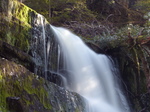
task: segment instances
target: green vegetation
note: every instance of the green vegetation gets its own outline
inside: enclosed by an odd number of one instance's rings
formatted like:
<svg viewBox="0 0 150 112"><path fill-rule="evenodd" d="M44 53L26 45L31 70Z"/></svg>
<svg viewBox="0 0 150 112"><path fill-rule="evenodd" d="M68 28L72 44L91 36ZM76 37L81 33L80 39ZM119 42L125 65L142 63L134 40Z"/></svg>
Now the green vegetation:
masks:
<svg viewBox="0 0 150 112"><path fill-rule="evenodd" d="M27 0L24 3L28 6L32 8L38 12L46 17L48 21L52 24L58 25L65 24L72 21L85 22L93 21L95 17L93 13L86 7L86 0L81 0L83 1L77 0L42 0L44 1L35 0L35 1L34 5L31 1Z"/></svg>
<svg viewBox="0 0 150 112"><path fill-rule="evenodd" d="M129 24L127 25L126 26L119 29L117 29L111 32L108 30L106 30L106 31L101 34L103 35L98 35L93 38L94 43L100 44L98 45L102 48L108 47L106 48L109 49L110 49L123 46L129 47L136 44L140 44L141 41L146 39L146 38L150 36L150 33L148 27L141 27L138 25ZM134 42L130 42L130 40L132 41Z"/></svg>
<svg viewBox="0 0 150 112"><path fill-rule="evenodd" d="M43 15L44 15L51 24L58 25L69 24L69 22L76 21L80 23L90 23L94 21L98 21L100 22L105 21L119 24L123 24L123 25L129 22L136 23L134 22L138 23L142 22L141 24L145 23L143 21L142 18L143 12L147 12L149 9L149 0L141 0L123 1L113 0L109 1L105 0L80 0L41 0L43 1L38 0L34 0L34 4L31 0L25 0L23 3L35 10L39 13Z"/></svg>
<svg viewBox="0 0 150 112"><path fill-rule="evenodd" d="M150 11L150 0L137 0L136 4L135 5L136 10L137 10L145 14L146 13Z"/></svg>

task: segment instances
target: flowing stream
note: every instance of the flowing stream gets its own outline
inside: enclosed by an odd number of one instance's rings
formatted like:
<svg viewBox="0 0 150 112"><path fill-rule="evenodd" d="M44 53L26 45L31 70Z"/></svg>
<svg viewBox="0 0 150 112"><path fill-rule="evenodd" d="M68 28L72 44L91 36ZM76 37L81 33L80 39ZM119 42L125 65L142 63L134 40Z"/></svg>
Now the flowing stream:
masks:
<svg viewBox="0 0 150 112"><path fill-rule="evenodd" d="M63 51L63 60L65 64L65 69L69 71L70 71L70 73L66 78L67 81L64 82L66 82L65 87L71 91L77 92L78 93L87 99L89 105L86 109L86 112L130 112L130 108L129 107L126 99L121 90L119 86L118 79L114 76L113 72L113 68L112 64L110 60L107 56L100 54L98 54L93 51L85 45L83 41L77 36L66 29L59 27L50 26L54 34L54 35L58 40L60 46L58 52L59 56L57 57L60 57L60 50Z"/></svg>

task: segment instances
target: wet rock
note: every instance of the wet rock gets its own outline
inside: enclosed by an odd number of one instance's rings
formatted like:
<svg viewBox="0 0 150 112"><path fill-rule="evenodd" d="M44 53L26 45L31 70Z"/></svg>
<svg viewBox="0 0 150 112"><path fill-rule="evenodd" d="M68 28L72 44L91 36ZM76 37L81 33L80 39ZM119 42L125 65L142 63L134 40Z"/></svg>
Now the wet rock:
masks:
<svg viewBox="0 0 150 112"><path fill-rule="evenodd" d="M63 80L61 75L57 73L49 71L45 71L44 74L47 74L47 80L56 84L59 86L63 86Z"/></svg>
<svg viewBox="0 0 150 112"><path fill-rule="evenodd" d="M47 56L49 60L48 66L50 66L53 70L57 68L56 66L58 65L51 63L51 60L57 60L56 51L56 46L54 42L54 38L50 38L52 34L50 30L50 26L48 22L44 17L25 5L15 0L1 0L0 3L0 12L1 10L0 17L0 34L1 46L0 53L1 57L3 57L7 59L12 60L21 64L28 68L31 71L37 74L42 76L43 75L45 60L44 53L47 52L42 49L44 49L44 41L50 43L51 51L52 51L54 55L52 56ZM43 28L45 31L45 41L44 39L44 35ZM48 46L46 46L45 45L46 49L48 49Z"/></svg>
<svg viewBox="0 0 150 112"><path fill-rule="evenodd" d="M33 67L34 63L35 63L33 58L31 56L17 48L13 46L12 46L9 44L0 40L0 56L12 61L17 62L15 63L20 63L30 70L31 71L33 71Z"/></svg>
<svg viewBox="0 0 150 112"><path fill-rule="evenodd" d="M104 50L99 47L99 46L95 44L90 42L86 42L86 45L91 48L91 49L97 53L105 54Z"/></svg>
<svg viewBox="0 0 150 112"><path fill-rule="evenodd" d="M7 97L6 100L7 105L9 110L11 111L9 112L24 112L22 105L19 100L21 98L17 97Z"/></svg>

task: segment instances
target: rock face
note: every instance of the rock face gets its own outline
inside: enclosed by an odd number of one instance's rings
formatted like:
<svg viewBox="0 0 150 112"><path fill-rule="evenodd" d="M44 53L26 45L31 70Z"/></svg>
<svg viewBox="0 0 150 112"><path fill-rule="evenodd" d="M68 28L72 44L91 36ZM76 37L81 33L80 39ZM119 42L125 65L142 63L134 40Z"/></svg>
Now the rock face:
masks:
<svg viewBox="0 0 150 112"><path fill-rule="evenodd" d="M30 45L29 47L31 36L29 33L29 32L31 28L31 24L32 18L30 17L34 17L35 11L33 11L33 10L14 0L1 0L0 5L0 7L1 5L0 10L1 8L0 13L1 14L0 19L1 20L0 23L1 27L0 28L0 39L4 41L13 46L15 46L22 50L26 52L28 52Z"/></svg>
<svg viewBox="0 0 150 112"><path fill-rule="evenodd" d="M54 84L44 80L44 79L32 73L21 65L15 63L11 61L7 60L3 58L0 58L0 64L1 62L0 69L0 111L5 112L9 112L7 111L14 112L35 112L33 111L40 112L55 112L59 111L64 112L80 112L84 111L85 105L83 98L79 95L75 93L70 92L61 87L58 86Z"/></svg>
<svg viewBox="0 0 150 112"><path fill-rule="evenodd" d="M135 44L132 43L134 42L128 43L128 46L121 46L121 44L117 47L110 49L108 49L105 51L109 56L110 54L115 61L117 60L116 65L117 63L120 70L121 78L122 82L123 80L123 85L125 89L125 93L126 93L131 102L131 106L133 109L134 110L138 112L150 112L150 60L150 42L148 38L145 39L140 41L140 40Z"/></svg>
<svg viewBox="0 0 150 112"><path fill-rule="evenodd" d="M0 51L1 51L0 56L7 58L7 59L15 61L16 63L20 63L31 70L32 71L34 71L35 61L34 61L32 56L29 56L29 52L31 48L32 39L32 29L34 18L35 18L37 14L35 11L15 0L0 0L0 40L1 40L0 45L1 46Z"/></svg>
<svg viewBox="0 0 150 112"><path fill-rule="evenodd" d="M58 45L54 41L50 28L49 24L43 16L37 13L33 10L21 3L15 0L0 0L0 111L5 112L59 112L83 112L85 108L84 98L77 94L66 90L63 88L56 85L56 78L58 77L57 73L55 77L50 77L46 78L50 81L45 80L41 77L45 72L45 57L43 56L44 52L44 44L43 46L44 41L49 42L51 52L51 56L47 54L49 62L47 65L53 71L57 69L57 49ZM54 60L53 63L51 63L51 60ZM33 74L33 72L38 74Z"/></svg>
<svg viewBox="0 0 150 112"><path fill-rule="evenodd" d="M19 63L26 67L27 68L31 71L32 71L34 63L34 61L32 57L28 54L17 48L13 46L12 46L9 44L0 40L0 56L3 57L4 57L9 60L13 61L17 63Z"/></svg>
<svg viewBox="0 0 150 112"><path fill-rule="evenodd" d="M2 45L1 44L2 47L0 55L3 56L5 51L5 58L15 61L22 64L31 71L39 75L44 77L45 65L45 59L44 54L46 54L46 50L49 48L47 47L51 48L50 53L54 55L48 56L46 57L48 60L47 66L52 70L56 70L57 68L56 59L57 61L57 48L58 46L56 42L55 44L55 40L51 31L50 30L50 26L46 19L41 15L36 12L23 4L15 0L1 0L0 5L0 15L1 13L0 20L0 38ZM45 43L49 43L49 46L44 45L44 42L45 40ZM27 56L25 60L24 56ZM9 53L10 51L14 53ZM50 60L54 60L52 64L52 61ZM44 51L44 46L45 46L45 50ZM21 54L20 50L21 51L23 52Z"/></svg>

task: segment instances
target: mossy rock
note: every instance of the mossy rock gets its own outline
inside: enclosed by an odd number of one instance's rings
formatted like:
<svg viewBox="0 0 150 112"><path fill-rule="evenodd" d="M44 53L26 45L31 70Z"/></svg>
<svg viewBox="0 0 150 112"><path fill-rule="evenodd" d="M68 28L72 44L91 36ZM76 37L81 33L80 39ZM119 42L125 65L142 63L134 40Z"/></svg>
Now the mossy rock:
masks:
<svg viewBox="0 0 150 112"><path fill-rule="evenodd" d="M0 69L0 92L1 90L0 99L0 111L7 112L8 112L8 110L16 111L17 108L10 108L11 106L9 105L13 105L15 104L11 104L5 99L12 98L18 98L19 102L19 104L23 107L19 107L21 108L25 111L22 112L28 112L30 111L32 107L34 111L47 112L47 110L53 109L48 99L48 91L47 93L44 87L44 80L41 78L37 78L34 74L30 72L22 66L9 61L4 59L0 59L0 64L1 62Z"/></svg>
<svg viewBox="0 0 150 112"><path fill-rule="evenodd" d="M66 112L64 111L71 112L76 112L76 110L83 111L84 111L85 107L85 104L82 97L79 95L75 93L70 92L61 87L58 87L58 86L54 84L44 80L44 79L39 77L32 73L22 66L8 60L0 58L0 111L5 112L9 112L7 111L14 112L61 112L59 111Z"/></svg>
<svg viewBox="0 0 150 112"><path fill-rule="evenodd" d="M0 15L0 40L2 40L12 45L17 47L22 50L26 52L28 52L30 46L31 34L32 25L32 21L35 15L37 15L37 13L33 10L19 2L15 0L1 0L0 5L0 10L1 8Z"/></svg>

